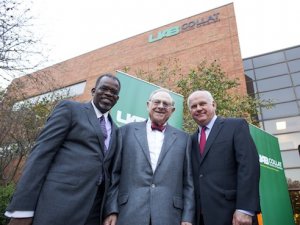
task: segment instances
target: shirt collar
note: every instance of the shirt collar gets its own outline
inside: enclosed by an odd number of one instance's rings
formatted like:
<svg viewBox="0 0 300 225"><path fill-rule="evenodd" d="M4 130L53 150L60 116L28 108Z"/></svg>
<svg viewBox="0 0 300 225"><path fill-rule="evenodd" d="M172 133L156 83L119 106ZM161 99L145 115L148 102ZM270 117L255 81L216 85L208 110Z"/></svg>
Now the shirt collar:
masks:
<svg viewBox="0 0 300 225"><path fill-rule="evenodd" d="M94 105L93 101L91 101L93 108L96 114L97 118L99 118L103 115L104 115L106 122L108 117L109 112L104 113L104 114L100 112L100 110Z"/></svg>
<svg viewBox="0 0 300 225"><path fill-rule="evenodd" d="M150 118L148 118L146 123L147 129L152 131L151 126L152 122ZM167 121L166 123L162 126L167 126ZM161 132L164 133L166 129L165 129Z"/></svg>
<svg viewBox="0 0 300 225"><path fill-rule="evenodd" d="M214 115L210 122L206 125L206 128L210 130L211 130L217 118L217 117L218 116ZM200 132L202 127L200 126L199 126L199 130Z"/></svg>

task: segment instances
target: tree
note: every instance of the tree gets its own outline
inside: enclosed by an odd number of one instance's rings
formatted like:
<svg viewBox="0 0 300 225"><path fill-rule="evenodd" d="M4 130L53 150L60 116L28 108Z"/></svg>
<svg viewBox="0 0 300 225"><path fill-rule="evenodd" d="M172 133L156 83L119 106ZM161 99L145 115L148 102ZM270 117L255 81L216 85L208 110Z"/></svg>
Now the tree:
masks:
<svg viewBox="0 0 300 225"><path fill-rule="evenodd" d="M43 127L46 120L56 103L63 96L58 96L54 101L47 98L42 99L36 102L25 102L16 108L8 107L2 108L1 112L1 118L0 127L2 131L0 135L0 185L6 185L18 179L19 173L28 154L32 148L38 135Z"/></svg>
<svg viewBox="0 0 300 225"><path fill-rule="evenodd" d="M17 180L25 159L32 148L38 135L46 120L56 103L58 101L64 98L69 98L70 96L68 87L64 90L58 89L59 85L48 73L41 71L33 75L31 74L26 76L26 80L22 79L14 80L8 88L8 92L6 94L4 90L0 88L0 173L0 185L6 185ZM41 94L43 94L29 99L27 94L22 92L24 85L29 86L34 90Z"/></svg>
<svg viewBox="0 0 300 225"><path fill-rule="evenodd" d="M203 89L207 90L211 92L217 104L217 114L226 117L241 117L246 119L250 123L259 126L257 117L258 113L258 106L263 105L266 107L270 107L271 102L267 101L262 101L246 94L243 95L237 91L240 84L238 78L230 79L225 73L217 62L213 61L209 65L205 60L195 68L191 70L189 74L178 81L177 84L179 89L179 93L183 95L185 100L184 111L184 129L190 132L194 131L196 127L189 114L186 102L189 94L196 90Z"/></svg>
<svg viewBox="0 0 300 225"><path fill-rule="evenodd" d="M0 0L0 78L9 82L14 78L20 75L27 73L38 66L44 58L43 54L39 50L40 39L32 32L33 24L33 19L30 13L30 9L26 1L18 0Z"/></svg>

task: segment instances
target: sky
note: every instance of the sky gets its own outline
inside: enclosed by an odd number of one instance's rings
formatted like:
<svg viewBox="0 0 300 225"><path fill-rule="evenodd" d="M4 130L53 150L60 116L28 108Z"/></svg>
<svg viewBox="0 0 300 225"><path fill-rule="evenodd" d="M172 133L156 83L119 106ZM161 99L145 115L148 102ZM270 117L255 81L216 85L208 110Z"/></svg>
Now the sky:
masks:
<svg viewBox="0 0 300 225"><path fill-rule="evenodd" d="M47 52L49 59L45 65L48 66L80 55L85 53L145 32L177 21L233 2L234 5L242 58L245 58L297 45L300 45L300 31L299 27L300 15L299 11L300 7L300 0L174 0L154 0L150 1L136 0L45 0L32 0L31 12L35 18L34 25L35 33L40 36Z"/></svg>
<svg viewBox="0 0 300 225"><path fill-rule="evenodd" d="M300 7L300 1L296 0L174 0L154 0L150 1L136 0L111 0L107 1L99 0L33 0L33 6L32 11L37 19L37 28L47 46L51 51L49 53L50 63L56 63L85 53L125 39L173 22L201 13L226 4L233 2L234 4L242 57L245 58L297 45L300 45L300 31L299 27L300 15L299 11Z"/></svg>

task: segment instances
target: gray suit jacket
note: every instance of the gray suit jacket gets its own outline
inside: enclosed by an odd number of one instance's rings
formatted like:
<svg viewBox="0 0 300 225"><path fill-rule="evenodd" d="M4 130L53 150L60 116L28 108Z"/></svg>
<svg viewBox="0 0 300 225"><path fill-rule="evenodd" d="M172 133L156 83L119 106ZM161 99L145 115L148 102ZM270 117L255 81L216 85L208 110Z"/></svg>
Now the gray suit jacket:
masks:
<svg viewBox="0 0 300 225"><path fill-rule="evenodd" d="M192 222L195 208L193 183L191 161L191 141L188 134L173 127L167 125L163 144L155 172L152 171L149 150L147 141L146 126L146 122L137 122L128 124L120 128L120 132L122 143L122 148L118 150L114 170L113 168L112 181L113 185L109 192L107 206L106 214L114 212L119 214L117 222L118 225L149 225L151 220L151 225L179 225L181 221Z"/></svg>
<svg viewBox="0 0 300 225"><path fill-rule="evenodd" d="M114 154L116 147L116 142L117 132L116 127L112 122L112 132L109 150L108 154L104 157L103 152L104 140L100 128L99 122L91 103L81 103L69 101L62 101L57 106L49 118L43 130L39 136L33 149L27 161L21 178L18 183L17 187L12 200L6 211L35 211L33 225L84 225L95 198L100 180L105 180L105 187L107 188L110 181L110 172L111 160Z"/></svg>

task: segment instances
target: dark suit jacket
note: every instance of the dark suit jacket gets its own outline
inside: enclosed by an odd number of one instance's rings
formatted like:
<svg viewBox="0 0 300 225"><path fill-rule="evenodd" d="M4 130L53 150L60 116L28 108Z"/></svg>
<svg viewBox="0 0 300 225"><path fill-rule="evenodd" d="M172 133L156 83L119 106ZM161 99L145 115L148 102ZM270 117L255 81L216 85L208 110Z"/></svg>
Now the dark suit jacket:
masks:
<svg viewBox="0 0 300 225"><path fill-rule="evenodd" d="M235 209L241 209L255 212L260 211L259 196L259 178L260 170L258 154L254 143L250 134L248 124L244 119L224 118L217 117L207 140L204 154L200 158L198 138L198 131L192 135L192 160L195 190L196 195L197 213L197 225L199 224L200 210L203 215L205 225L228 225L232 224L232 219Z"/></svg>
<svg viewBox="0 0 300 225"><path fill-rule="evenodd" d="M99 186L99 180L105 180L105 185L106 189L110 179L109 172L113 155L116 147L116 127L112 122L112 132L110 144L110 148L108 154L104 157L103 152L104 140L100 128L99 122L91 103L81 103L69 101L62 101L57 106L49 118L43 130L39 136L33 149L27 161L21 178L18 183L15 193L7 211L35 211L33 225L84 225L95 198ZM101 178L105 175L105 179Z"/></svg>
<svg viewBox="0 0 300 225"><path fill-rule="evenodd" d="M166 127L163 145L159 157L156 169L154 173L151 167L151 162L147 139L146 126L146 122L137 122L128 124L120 128L120 132L122 141L122 147L118 152L112 176L112 180L113 186L108 197L108 202L107 213L115 212L119 213L117 223L119 225L149 225L151 220L151 225L180 225L180 221L185 221L192 222L195 210L194 195L191 161L191 141L188 134L168 125Z"/></svg>

